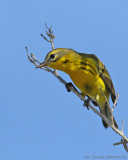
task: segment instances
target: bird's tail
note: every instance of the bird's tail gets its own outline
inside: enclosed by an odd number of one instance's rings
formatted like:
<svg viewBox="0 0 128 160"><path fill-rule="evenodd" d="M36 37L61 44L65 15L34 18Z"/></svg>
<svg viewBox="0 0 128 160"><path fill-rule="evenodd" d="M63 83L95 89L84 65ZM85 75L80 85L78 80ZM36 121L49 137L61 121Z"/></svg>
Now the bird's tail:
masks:
<svg viewBox="0 0 128 160"><path fill-rule="evenodd" d="M113 119L114 125L117 129L118 127L118 126L112 114L111 109L108 105L106 101L105 106L103 109L100 109L100 112L107 117L110 122L112 122L112 118ZM105 128L108 128L108 124L102 119L103 125Z"/></svg>

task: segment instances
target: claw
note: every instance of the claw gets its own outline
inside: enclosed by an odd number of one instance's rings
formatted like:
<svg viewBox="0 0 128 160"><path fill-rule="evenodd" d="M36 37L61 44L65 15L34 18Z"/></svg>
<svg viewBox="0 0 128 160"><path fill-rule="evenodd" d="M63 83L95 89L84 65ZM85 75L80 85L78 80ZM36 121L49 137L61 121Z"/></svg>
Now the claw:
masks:
<svg viewBox="0 0 128 160"><path fill-rule="evenodd" d="M71 92L71 88L70 90L71 86L71 83L66 83L66 85L65 86L68 92Z"/></svg>
<svg viewBox="0 0 128 160"><path fill-rule="evenodd" d="M84 102L83 107L87 107L88 111L89 109L88 105L91 99L89 98Z"/></svg>
<svg viewBox="0 0 128 160"><path fill-rule="evenodd" d="M67 82L65 86L68 92L71 92L71 87L77 91L78 93L78 91L70 81L68 84Z"/></svg>

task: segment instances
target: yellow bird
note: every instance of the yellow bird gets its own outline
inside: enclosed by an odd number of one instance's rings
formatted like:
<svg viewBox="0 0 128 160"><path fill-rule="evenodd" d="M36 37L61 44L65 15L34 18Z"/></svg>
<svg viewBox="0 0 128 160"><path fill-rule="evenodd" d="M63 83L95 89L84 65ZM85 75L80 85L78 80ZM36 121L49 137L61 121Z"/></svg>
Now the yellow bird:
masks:
<svg viewBox="0 0 128 160"><path fill-rule="evenodd" d="M111 112L111 110L105 98L106 97L109 103L109 98L111 94L111 96L113 104L116 98L115 90L110 76L105 66L104 65L95 55L91 54L87 54L79 53L71 49L62 48L58 48L54 50L49 52L46 57L43 63L36 68L47 66L54 69L62 71L68 74L74 83L79 89L80 90L82 95L90 97L92 102L96 102L94 104L99 106L100 112L104 115L112 122L112 117L114 122L115 127L119 128ZM104 127L106 128L108 127L107 123L103 120L102 119Z"/></svg>

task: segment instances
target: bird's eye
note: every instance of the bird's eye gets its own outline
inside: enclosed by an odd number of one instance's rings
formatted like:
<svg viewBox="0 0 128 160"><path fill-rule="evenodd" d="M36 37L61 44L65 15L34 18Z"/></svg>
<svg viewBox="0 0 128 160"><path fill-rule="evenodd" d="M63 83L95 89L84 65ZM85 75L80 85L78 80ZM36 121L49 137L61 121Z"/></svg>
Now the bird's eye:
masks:
<svg viewBox="0 0 128 160"><path fill-rule="evenodd" d="M55 54L51 54L50 57L50 59L53 59L55 56Z"/></svg>

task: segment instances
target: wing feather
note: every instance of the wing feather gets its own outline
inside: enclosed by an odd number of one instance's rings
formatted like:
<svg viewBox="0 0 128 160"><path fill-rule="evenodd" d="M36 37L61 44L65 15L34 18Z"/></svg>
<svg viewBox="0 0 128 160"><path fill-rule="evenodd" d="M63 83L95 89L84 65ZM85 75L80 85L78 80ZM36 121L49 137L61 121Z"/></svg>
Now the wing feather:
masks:
<svg viewBox="0 0 128 160"><path fill-rule="evenodd" d="M113 83L109 74L106 68L103 63L99 60L99 64L98 67L99 65L98 69L99 75L104 82L106 86L111 94L111 98L113 103L115 102L116 96L115 90L113 84Z"/></svg>
<svg viewBox="0 0 128 160"><path fill-rule="evenodd" d="M94 61L97 68L98 73L100 77L104 82L109 91L111 95L112 102L114 103L116 98L116 95L114 87L110 76L105 66L98 58L96 58L98 57L93 54L86 54L80 53L80 54L83 60L83 56L85 59L91 58L89 59L93 59L93 63Z"/></svg>

